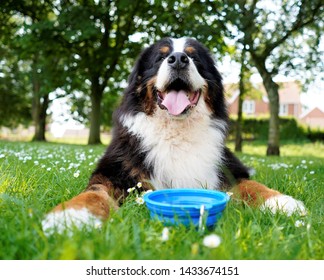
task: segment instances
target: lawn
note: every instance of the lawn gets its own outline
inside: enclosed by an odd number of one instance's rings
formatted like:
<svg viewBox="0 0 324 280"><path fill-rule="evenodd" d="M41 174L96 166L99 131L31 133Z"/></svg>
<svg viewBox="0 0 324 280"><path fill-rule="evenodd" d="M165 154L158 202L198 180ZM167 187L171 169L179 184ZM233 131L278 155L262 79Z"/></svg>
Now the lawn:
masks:
<svg viewBox="0 0 324 280"><path fill-rule="evenodd" d="M137 204L134 196L130 197L119 211L115 213L100 229L94 228L82 231L74 230L72 234L56 234L46 237L41 228L42 218L47 211L57 204L72 197L83 190L95 165L105 148L104 146L83 146L79 145L0 142L0 259L324 259L324 143L287 144L282 146L282 157L264 157L266 146L261 143L249 143L244 146L244 153L238 155L245 163L255 169L256 173L252 178L303 201L308 209L308 215L304 217L265 213L234 201L230 202L217 226L202 233L197 231L194 227L187 228L183 226L169 227L168 241L161 239L164 226L159 222L150 220L146 206ZM214 233L221 237L221 244L216 248L205 247L203 243L204 237Z"/></svg>

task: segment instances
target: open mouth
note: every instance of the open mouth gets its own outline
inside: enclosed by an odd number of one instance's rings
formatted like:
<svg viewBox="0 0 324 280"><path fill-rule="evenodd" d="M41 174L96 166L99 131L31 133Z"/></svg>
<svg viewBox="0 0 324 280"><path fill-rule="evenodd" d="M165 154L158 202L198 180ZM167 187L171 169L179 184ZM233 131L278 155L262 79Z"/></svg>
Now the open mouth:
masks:
<svg viewBox="0 0 324 280"><path fill-rule="evenodd" d="M163 91L157 90L158 98L158 103L161 109L166 109L171 115L176 116L187 113L187 111L196 106L199 100L201 93L201 89L196 90L192 90L184 81L178 79L173 82Z"/></svg>

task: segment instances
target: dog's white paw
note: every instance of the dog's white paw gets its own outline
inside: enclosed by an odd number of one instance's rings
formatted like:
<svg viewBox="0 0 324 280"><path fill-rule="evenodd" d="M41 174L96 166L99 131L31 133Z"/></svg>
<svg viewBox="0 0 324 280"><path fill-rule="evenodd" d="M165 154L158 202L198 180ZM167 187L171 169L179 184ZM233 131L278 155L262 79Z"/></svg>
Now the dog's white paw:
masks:
<svg viewBox="0 0 324 280"><path fill-rule="evenodd" d="M58 233L61 234L67 230L70 234L73 228L77 228L80 229L86 227L93 227L98 228L102 226L102 222L99 218L92 214L87 208L77 209L69 208L62 211L57 211L48 213L45 217L42 222L42 228L45 234L48 236L54 233Z"/></svg>
<svg viewBox="0 0 324 280"><path fill-rule="evenodd" d="M302 216L306 215L307 213L306 207L305 207L304 203L291 197L291 196L279 194L268 199L261 205L260 209L263 211L269 210L274 214L278 212L282 212L288 216L290 216L294 213L296 213Z"/></svg>

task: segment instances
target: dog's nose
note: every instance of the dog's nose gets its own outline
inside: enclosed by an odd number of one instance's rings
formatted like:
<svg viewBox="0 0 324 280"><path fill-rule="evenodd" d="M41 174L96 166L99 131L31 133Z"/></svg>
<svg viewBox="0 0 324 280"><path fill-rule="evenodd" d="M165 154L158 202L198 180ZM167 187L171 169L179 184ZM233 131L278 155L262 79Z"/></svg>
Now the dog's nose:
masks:
<svg viewBox="0 0 324 280"><path fill-rule="evenodd" d="M179 52L174 52L168 57L167 61L169 65L173 68L178 69L182 69L186 67L189 63L189 59L187 55L185 53Z"/></svg>

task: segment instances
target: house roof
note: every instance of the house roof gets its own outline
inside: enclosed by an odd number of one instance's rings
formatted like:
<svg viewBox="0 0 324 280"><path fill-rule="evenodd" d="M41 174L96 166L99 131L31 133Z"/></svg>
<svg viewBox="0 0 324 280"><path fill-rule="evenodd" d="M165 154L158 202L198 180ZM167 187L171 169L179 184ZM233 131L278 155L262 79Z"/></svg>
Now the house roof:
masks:
<svg viewBox="0 0 324 280"><path fill-rule="evenodd" d="M316 107L312 109L307 111L300 116L300 119L313 118L323 118L324 120L324 113L320 108Z"/></svg>

